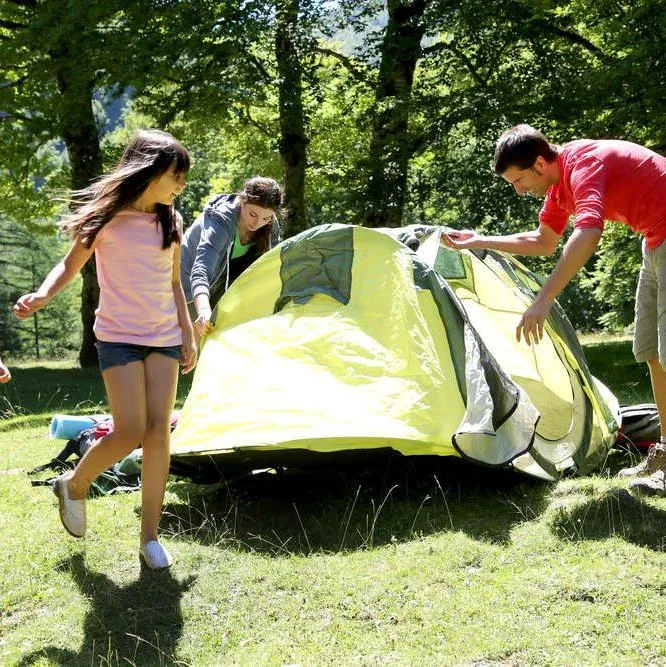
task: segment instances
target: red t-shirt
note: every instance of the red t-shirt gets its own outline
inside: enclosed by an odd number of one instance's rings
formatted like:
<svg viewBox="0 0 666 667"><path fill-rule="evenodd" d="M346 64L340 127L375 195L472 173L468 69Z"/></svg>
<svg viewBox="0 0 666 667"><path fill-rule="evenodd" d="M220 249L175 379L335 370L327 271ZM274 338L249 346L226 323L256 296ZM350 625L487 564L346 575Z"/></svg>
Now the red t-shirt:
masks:
<svg viewBox="0 0 666 667"><path fill-rule="evenodd" d="M548 189L538 220L561 235L566 227L570 215L574 215L574 228L604 228L604 220L618 221L629 225L631 229L645 236L648 248L655 248L666 239L666 158L640 145L620 140L579 140L562 145L558 153L559 182Z"/></svg>

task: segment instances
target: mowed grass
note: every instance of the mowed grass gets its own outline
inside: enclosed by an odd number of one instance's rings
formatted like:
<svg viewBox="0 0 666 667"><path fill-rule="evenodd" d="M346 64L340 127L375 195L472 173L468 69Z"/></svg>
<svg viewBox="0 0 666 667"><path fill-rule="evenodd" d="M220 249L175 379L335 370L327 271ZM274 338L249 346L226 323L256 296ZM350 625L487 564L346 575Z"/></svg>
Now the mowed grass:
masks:
<svg viewBox="0 0 666 667"><path fill-rule="evenodd" d="M363 469L325 468L276 474L267 471L239 481L206 486L171 480L161 529L176 562L170 572L143 571L137 558L139 493L96 498L89 502L89 535L81 541L68 537L60 527L54 497L47 487L31 487L26 471L50 459L63 441L47 440L48 421L54 412L105 412L103 387L98 374L58 364L13 366L14 381L1 390L5 418L0 428L0 664L17 665L348 665L404 664L473 665L666 664L666 499L633 497L612 474L635 457L615 449L598 475L551 484L448 460L388 460ZM629 341L600 341L586 347L592 370L627 403L651 401L646 370L632 362ZM179 403L188 390L181 384Z"/></svg>

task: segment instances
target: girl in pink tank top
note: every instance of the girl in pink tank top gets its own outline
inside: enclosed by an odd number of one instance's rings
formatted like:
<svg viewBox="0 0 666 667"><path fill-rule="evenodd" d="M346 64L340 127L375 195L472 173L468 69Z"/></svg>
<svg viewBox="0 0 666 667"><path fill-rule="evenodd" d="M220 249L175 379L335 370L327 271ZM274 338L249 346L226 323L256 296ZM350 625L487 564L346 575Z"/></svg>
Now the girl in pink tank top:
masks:
<svg viewBox="0 0 666 667"><path fill-rule="evenodd" d="M125 150L116 169L73 197L74 211L62 224L74 241L65 258L54 267L37 291L20 297L13 310L21 320L47 305L75 276L94 252L101 292L95 325L100 365L115 428L89 448L74 470L57 478L54 490L59 499L61 522L73 537L84 537L86 526L85 497L94 478L141 444L143 450L140 555L149 568L158 569L170 566L172 558L157 536L169 465L170 420L176 394L179 361L185 374L197 364L194 335L180 281L179 248L182 235L182 220L173 207L174 197L183 190L190 162L186 149L170 134L157 130L139 131Z"/></svg>

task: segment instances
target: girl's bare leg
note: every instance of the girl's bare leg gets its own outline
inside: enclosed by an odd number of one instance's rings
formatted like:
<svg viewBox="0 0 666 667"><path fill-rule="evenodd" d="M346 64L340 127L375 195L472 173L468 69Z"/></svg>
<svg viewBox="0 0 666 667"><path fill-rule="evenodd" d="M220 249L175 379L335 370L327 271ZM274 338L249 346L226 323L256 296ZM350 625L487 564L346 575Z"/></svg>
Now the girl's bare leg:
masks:
<svg viewBox="0 0 666 667"><path fill-rule="evenodd" d="M178 361L154 351L144 360L147 425L143 445L142 480L141 546L157 538L158 526L162 510L170 457L170 420L175 400L178 377Z"/></svg>
<svg viewBox="0 0 666 667"><path fill-rule="evenodd" d="M140 445L146 432L146 381L143 362L137 361L124 365L113 366L102 373L114 423L113 431L96 441L86 452L76 467L68 482L69 494L72 499L81 499L85 497L91 484L100 474Z"/></svg>

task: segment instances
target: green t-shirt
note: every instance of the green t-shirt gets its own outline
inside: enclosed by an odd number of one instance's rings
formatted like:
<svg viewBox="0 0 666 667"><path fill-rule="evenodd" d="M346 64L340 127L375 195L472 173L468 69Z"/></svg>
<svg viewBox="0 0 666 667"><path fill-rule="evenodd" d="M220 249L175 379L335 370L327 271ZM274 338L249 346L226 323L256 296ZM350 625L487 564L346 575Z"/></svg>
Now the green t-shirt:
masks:
<svg viewBox="0 0 666 667"><path fill-rule="evenodd" d="M239 236L238 229L236 229L231 256L230 259L233 259L244 256L249 250L252 244L252 242L246 245L241 244Z"/></svg>

